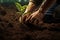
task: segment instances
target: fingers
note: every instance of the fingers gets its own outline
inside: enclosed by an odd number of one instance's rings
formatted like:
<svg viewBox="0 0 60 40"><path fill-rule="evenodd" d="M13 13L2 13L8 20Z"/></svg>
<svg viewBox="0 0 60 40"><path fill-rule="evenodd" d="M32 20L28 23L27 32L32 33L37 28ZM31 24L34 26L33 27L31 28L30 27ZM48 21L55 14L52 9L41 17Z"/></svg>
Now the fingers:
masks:
<svg viewBox="0 0 60 40"><path fill-rule="evenodd" d="M23 23L26 18L25 14L24 16L20 17L19 20L20 23Z"/></svg>
<svg viewBox="0 0 60 40"><path fill-rule="evenodd" d="M33 17L31 14L26 20L26 22L28 22L34 24L38 24L39 23L39 19L37 17Z"/></svg>
<svg viewBox="0 0 60 40"><path fill-rule="evenodd" d="M24 21L29 22L32 16L31 15Z"/></svg>
<svg viewBox="0 0 60 40"><path fill-rule="evenodd" d="M30 21L31 23L35 23L33 22L37 19L35 18L31 18Z"/></svg>
<svg viewBox="0 0 60 40"><path fill-rule="evenodd" d="M23 15L21 18L23 19L21 19L23 23L27 17L27 15Z"/></svg>
<svg viewBox="0 0 60 40"><path fill-rule="evenodd" d="M25 22L27 18L28 18L30 14L26 14L22 15L19 19L20 24L21 23Z"/></svg>

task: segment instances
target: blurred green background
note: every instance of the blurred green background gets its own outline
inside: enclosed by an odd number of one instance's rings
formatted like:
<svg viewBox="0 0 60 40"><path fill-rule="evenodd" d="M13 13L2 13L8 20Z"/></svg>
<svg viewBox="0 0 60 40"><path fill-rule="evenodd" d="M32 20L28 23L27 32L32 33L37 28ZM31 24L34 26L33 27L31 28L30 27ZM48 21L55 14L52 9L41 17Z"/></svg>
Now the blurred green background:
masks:
<svg viewBox="0 0 60 40"><path fill-rule="evenodd" d="M28 4L29 0L0 0L0 4L3 3L13 3L18 2L23 5L26 4Z"/></svg>

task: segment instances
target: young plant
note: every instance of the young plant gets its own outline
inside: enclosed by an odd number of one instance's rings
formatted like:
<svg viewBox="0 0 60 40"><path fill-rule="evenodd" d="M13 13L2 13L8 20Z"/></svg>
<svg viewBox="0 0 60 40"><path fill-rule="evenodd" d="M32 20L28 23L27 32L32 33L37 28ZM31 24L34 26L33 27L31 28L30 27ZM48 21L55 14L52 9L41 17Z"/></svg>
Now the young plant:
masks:
<svg viewBox="0 0 60 40"><path fill-rule="evenodd" d="M27 6L28 5L23 5L23 7L20 3L16 2L15 4L17 9L19 12L17 13L21 13L21 16L23 14Z"/></svg>

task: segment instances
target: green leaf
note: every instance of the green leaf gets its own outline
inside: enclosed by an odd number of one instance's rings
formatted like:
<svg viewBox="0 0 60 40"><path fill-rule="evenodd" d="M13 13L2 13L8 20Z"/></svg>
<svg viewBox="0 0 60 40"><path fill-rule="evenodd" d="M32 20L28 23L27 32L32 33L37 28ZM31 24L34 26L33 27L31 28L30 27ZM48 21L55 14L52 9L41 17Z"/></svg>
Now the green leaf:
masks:
<svg viewBox="0 0 60 40"><path fill-rule="evenodd" d="M22 6L20 5L22 4L16 3L15 3L18 10L21 11Z"/></svg>
<svg viewBox="0 0 60 40"><path fill-rule="evenodd" d="M19 3L15 3L16 7L22 16L22 13L23 15L25 10L27 6L28 5L23 5L23 6Z"/></svg>

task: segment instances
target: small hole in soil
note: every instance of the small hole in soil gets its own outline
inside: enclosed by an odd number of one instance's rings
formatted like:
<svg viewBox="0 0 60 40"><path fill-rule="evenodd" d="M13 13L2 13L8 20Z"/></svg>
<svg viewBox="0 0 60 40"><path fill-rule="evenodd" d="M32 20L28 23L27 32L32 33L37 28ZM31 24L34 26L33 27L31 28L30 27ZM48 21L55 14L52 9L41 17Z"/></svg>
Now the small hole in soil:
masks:
<svg viewBox="0 0 60 40"><path fill-rule="evenodd" d="M4 27L4 24L2 23L0 23L1 26Z"/></svg>
<svg viewBox="0 0 60 40"><path fill-rule="evenodd" d="M1 22L2 22L1 18L0 21Z"/></svg>
<svg viewBox="0 0 60 40"><path fill-rule="evenodd" d="M4 11L0 11L0 15L5 16L6 14L6 12Z"/></svg>
<svg viewBox="0 0 60 40"><path fill-rule="evenodd" d="M31 36L27 35L26 38L23 39L27 40L33 40Z"/></svg>
<svg viewBox="0 0 60 40"><path fill-rule="evenodd" d="M8 27L12 27L14 26L10 23L9 22Z"/></svg>

